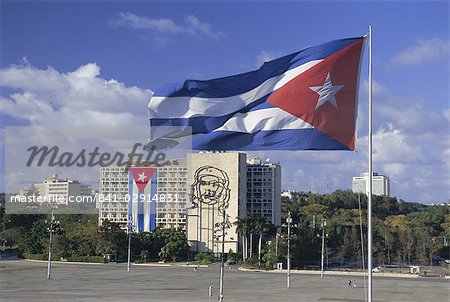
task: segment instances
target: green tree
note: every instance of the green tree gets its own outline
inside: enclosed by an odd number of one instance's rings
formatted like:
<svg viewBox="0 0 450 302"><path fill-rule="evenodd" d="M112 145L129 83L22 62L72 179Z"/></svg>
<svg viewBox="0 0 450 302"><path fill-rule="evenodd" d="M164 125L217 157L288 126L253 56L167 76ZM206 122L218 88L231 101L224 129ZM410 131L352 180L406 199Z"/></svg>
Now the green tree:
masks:
<svg viewBox="0 0 450 302"><path fill-rule="evenodd" d="M159 248L159 252L158 255L165 260L169 258L173 261L178 261L187 259L187 256L189 247L187 241L185 232L183 230L175 229L156 229L152 234L153 241L157 248Z"/></svg>
<svg viewBox="0 0 450 302"><path fill-rule="evenodd" d="M259 235L258 246L258 264L261 265L261 256L262 242L263 236L267 231L268 229L265 218L262 216L255 216L253 219L253 223L254 231Z"/></svg>
<svg viewBox="0 0 450 302"><path fill-rule="evenodd" d="M48 226L44 220L45 219L39 219L33 223L31 227L28 231L24 232L24 239L19 245L20 249L24 252L32 254L40 254L44 253L46 247L45 245L48 233L47 228Z"/></svg>
<svg viewBox="0 0 450 302"><path fill-rule="evenodd" d="M255 222L253 217L249 215L247 215L245 219L246 227L248 232L249 238L249 254L248 258L252 258L253 254L253 235L255 231Z"/></svg>
<svg viewBox="0 0 450 302"><path fill-rule="evenodd" d="M115 259L126 259L127 251L127 236L124 230L123 231L117 223L106 220L99 229L98 239L96 247L97 248L96 252L103 255L111 254L115 256Z"/></svg>
<svg viewBox="0 0 450 302"><path fill-rule="evenodd" d="M244 218L237 217L236 222L235 220L234 224L236 228L236 232L242 239L242 253L243 261L247 260L246 259L247 253L247 235L248 231L246 219Z"/></svg>

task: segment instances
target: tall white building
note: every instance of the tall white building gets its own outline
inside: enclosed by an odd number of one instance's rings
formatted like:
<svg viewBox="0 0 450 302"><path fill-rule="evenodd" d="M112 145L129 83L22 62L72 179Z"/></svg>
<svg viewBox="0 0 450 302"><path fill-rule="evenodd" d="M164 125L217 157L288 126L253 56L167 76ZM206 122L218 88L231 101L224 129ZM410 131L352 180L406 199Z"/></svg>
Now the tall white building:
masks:
<svg viewBox="0 0 450 302"><path fill-rule="evenodd" d="M157 181L157 193L158 197L156 207L156 226L160 228L180 228L185 229L186 225L186 206L188 197L187 172L186 159L170 160L168 164L158 168Z"/></svg>
<svg viewBox="0 0 450 302"><path fill-rule="evenodd" d="M187 174L186 159L168 161L166 165L157 168L156 196L152 196L152 202L156 202L156 216L155 221L156 227L163 228L180 228L185 229L186 221L187 181ZM108 166L100 168L100 175L99 198L97 198L97 206L99 210L99 225L106 220L118 223L123 229L127 228L128 222L129 202L135 198L137 193L130 192L130 179L129 167ZM136 204L133 215L136 216ZM135 227L137 222L132 222Z"/></svg>
<svg viewBox="0 0 450 302"><path fill-rule="evenodd" d="M123 230L127 228L128 217L129 185L129 168L125 166L121 167L117 166L100 167L100 175L99 194L97 200L97 207L99 210L99 225L102 225L103 221L108 220L119 224Z"/></svg>
<svg viewBox="0 0 450 302"><path fill-rule="evenodd" d="M271 223L277 226L281 225L281 168L279 164L267 163L262 163L260 159L255 157L249 157L247 160L247 194L246 211L252 216L263 216L267 223Z"/></svg>
<svg viewBox="0 0 450 302"><path fill-rule="evenodd" d="M390 196L390 181L388 177L383 175L379 175L378 173L374 172L372 182L372 193L375 195L379 195ZM355 193L361 193L368 194L369 173L367 172L357 177L353 177L352 186L352 191Z"/></svg>
<svg viewBox="0 0 450 302"><path fill-rule="evenodd" d="M73 198L79 196L88 196L93 194L93 190L90 185L82 184L76 180L72 180L67 178L61 179L58 174L53 174L52 176L46 179L42 183L34 184L34 185L39 195L43 197L53 196L57 196L58 202L61 202L63 204L68 204L69 200L69 196ZM22 193L26 188L21 188Z"/></svg>
<svg viewBox="0 0 450 302"><path fill-rule="evenodd" d="M222 231L220 225L223 221L223 217L221 209L226 208L226 213L229 226L226 233L225 242L225 252L231 250L235 252L238 250L238 244L239 240L234 223L238 217L243 218L246 216L247 171L246 160L246 155L242 153L232 152L216 152L212 153L208 152L204 153L188 154L188 184L190 188L191 201L189 204L188 213L187 234L191 252L202 252L207 251L216 254L221 252Z"/></svg>

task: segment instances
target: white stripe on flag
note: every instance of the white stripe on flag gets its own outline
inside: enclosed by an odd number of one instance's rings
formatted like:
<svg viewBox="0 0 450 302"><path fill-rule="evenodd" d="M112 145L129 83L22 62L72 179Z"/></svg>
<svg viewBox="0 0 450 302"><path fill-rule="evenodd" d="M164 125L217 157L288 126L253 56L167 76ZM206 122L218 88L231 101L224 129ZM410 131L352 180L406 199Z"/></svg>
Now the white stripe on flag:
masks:
<svg viewBox="0 0 450 302"><path fill-rule="evenodd" d="M151 97L148 107L150 119L155 118L186 118L198 116L206 116L213 117L226 115L237 111L266 95L278 89L294 78L322 61L322 59L310 61L286 72L278 76L272 77L257 87L247 92L234 96L219 98L181 97L163 97L159 96Z"/></svg>
<svg viewBox="0 0 450 302"><path fill-rule="evenodd" d="M313 126L297 117L277 107L252 111L247 113L238 113L231 118L221 127L214 130L215 131L231 131L247 133L255 133L262 130L278 130L297 129L314 128Z"/></svg>

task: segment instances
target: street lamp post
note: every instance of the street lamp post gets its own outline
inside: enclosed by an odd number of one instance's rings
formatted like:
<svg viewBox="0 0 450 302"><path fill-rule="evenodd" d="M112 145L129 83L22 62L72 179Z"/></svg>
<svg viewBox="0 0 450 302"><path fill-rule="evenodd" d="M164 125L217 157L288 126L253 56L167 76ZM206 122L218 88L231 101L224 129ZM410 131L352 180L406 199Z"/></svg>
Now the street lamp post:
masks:
<svg viewBox="0 0 450 302"><path fill-rule="evenodd" d="M276 235L275 248L275 252L277 260L278 262L278 229Z"/></svg>
<svg viewBox="0 0 450 302"><path fill-rule="evenodd" d="M287 288L290 288L290 259L290 242L291 226L292 220L290 211L286 220L288 229L287 232L288 232L287 237L288 244L287 245Z"/></svg>
<svg viewBox="0 0 450 302"><path fill-rule="evenodd" d="M60 226L60 222L56 220L55 219L54 214L54 210L52 210L51 215L51 219L50 224L48 229L49 233L49 245L48 258L48 262L47 279L51 278L51 261L53 242L53 234L57 232L61 232L62 230Z"/></svg>
<svg viewBox="0 0 450 302"><path fill-rule="evenodd" d="M51 275L51 263L52 245L52 240L53 226L54 216L54 212L52 209L51 216L51 220L49 230L48 228L49 234L49 242L48 261L48 266L47 275L47 279L50 279Z"/></svg>
<svg viewBox="0 0 450 302"><path fill-rule="evenodd" d="M131 262L131 234L133 231L133 218L130 218L130 222L128 225L128 249L127 266L127 272L131 271L130 270Z"/></svg>
<svg viewBox="0 0 450 302"><path fill-rule="evenodd" d="M324 274L324 259L325 241L325 236L326 238L327 234L325 234L326 221L324 218L321 223L322 233L322 237L321 254L321 278L323 278Z"/></svg>
<svg viewBox="0 0 450 302"><path fill-rule="evenodd" d="M221 259L220 274L219 293L218 302L222 302L224 298L223 290L224 282L224 262L225 246L226 226L226 213L225 208L222 213L222 232L221 253Z"/></svg>
<svg viewBox="0 0 450 302"><path fill-rule="evenodd" d="M127 272L131 271L130 270L131 254L131 230L132 226L131 225L128 229L128 246L127 251L128 249L127 262Z"/></svg>

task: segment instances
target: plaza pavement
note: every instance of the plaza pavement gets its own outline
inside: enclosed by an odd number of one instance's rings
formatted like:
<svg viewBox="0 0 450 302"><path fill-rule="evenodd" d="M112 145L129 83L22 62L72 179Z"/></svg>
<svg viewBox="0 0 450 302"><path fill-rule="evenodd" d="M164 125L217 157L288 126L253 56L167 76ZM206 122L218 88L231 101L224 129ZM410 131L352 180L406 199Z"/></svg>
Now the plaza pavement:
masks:
<svg viewBox="0 0 450 302"><path fill-rule="evenodd" d="M133 265L130 272L126 272L126 264L87 264L53 263L52 280L46 280L47 267L45 262L35 262L20 260L0 260L0 301L108 301L112 302L139 301L175 302L182 301L196 302L217 301L219 266L202 267L195 270L191 267L175 266L153 266ZM291 289L286 289L286 275L281 273L241 271L227 268L225 274L224 301L255 301L259 302L270 301L313 301L348 302L365 301L364 281L362 276L348 275L327 275L322 279L316 274L295 273L291 275ZM441 278L398 278L376 276L373 280L374 302L450 301L450 280ZM346 287L349 279L356 280L357 288ZM213 296L208 298L208 286L213 286Z"/></svg>

